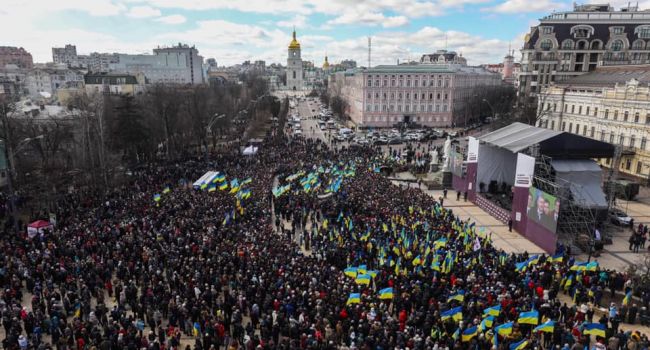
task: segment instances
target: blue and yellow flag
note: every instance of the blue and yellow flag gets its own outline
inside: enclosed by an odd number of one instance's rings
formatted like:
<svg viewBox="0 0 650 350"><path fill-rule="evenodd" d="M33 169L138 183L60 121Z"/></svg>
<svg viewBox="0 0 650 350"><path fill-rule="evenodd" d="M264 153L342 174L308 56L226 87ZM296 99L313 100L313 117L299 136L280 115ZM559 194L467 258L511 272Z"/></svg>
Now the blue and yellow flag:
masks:
<svg viewBox="0 0 650 350"><path fill-rule="evenodd" d="M219 187L220 191L221 189L222 191L227 189L228 188L228 184L227 182L223 182Z"/></svg>
<svg viewBox="0 0 650 350"><path fill-rule="evenodd" d="M166 194L170 192L171 190L169 187L168 185L167 188L166 186L162 192L164 194Z"/></svg>
<svg viewBox="0 0 650 350"><path fill-rule="evenodd" d="M194 322L193 326L193 330L192 331L194 336L197 337L201 334L201 328L199 323L198 322Z"/></svg>
<svg viewBox="0 0 650 350"><path fill-rule="evenodd" d="M553 333L555 325L555 321L551 320L548 320L548 321L534 328L535 333L536 332L540 332Z"/></svg>
<svg viewBox="0 0 650 350"><path fill-rule="evenodd" d="M441 313L441 319L444 321L450 318L454 320L454 321L458 321L462 320L462 306L460 306L445 311Z"/></svg>
<svg viewBox="0 0 650 350"><path fill-rule="evenodd" d="M498 305L484 309L483 313L484 315L499 316L501 310L501 306L500 304Z"/></svg>
<svg viewBox="0 0 650 350"><path fill-rule="evenodd" d="M563 255L564 254L560 253L552 256L550 260L553 262L558 263L564 262L563 261Z"/></svg>
<svg viewBox="0 0 650 350"><path fill-rule="evenodd" d="M465 293L462 289L455 294L449 296L447 300L449 302L453 300L454 300L458 301L462 303L464 301L464 297Z"/></svg>
<svg viewBox="0 0 650 350"><path fill-rule="evenodd" d="M606 337L606 327L603 325L599 323L585 323L584 326L583 331L583 335L592 335L604 338Z"/></svg>
<svg viewBox="0 0 650 350"><path fill-rule="evenodd" d="M358 273L361 274L366 274L367 272L367 267L364 263L364 265L359 265L358 268Z"/></svg>
<svg viewBox="0 0 650 350"><path fill-rule="evenodd" d="M344 272L345 275L352 278L356 278L357 277L357 273L358 269L355 267L349 267L345 269Z"/></svg>
<svg viewBox="0 0 650 350"><path fill-rule="evenodd" d="M490 315L483 319L480 324L481 331L484 331L488 329L488 328L492 328L495 318L495 316Z"/></svg>
<svg viewBox="0 0 650 350"><path fill-rule="evenodd" d="M74 317L79 318L81 317L81 307L80 303L76 303L75 306L75 308Z"/></svg>
<svg viewBox="0 0 650 350"><path fill-rule="evenodd" d="M361 302L361 297L360 293L350 293L349 297L345 305L358 304Z"/></svg>
<svg viewBox="0 0 650 350"><path fill-rule="evenodd" d="M524 339L516 343L511 344L509 348L511 350L520 350L525 349L528 344L528 340L526 339Z"/></svg>
<svg viewBox="0 0 650 350"><path fill-rule="evenodd" d="M503 336L511 334L513 329L513 322L507 322L509 323L505 323L496 327L495 328L496 333L499 335L503 335Z"/></svg>
<svg viewBox="0 0 650 350"><path fill-rule="evenodd" d="M520 324L526 324L537 325L539 320L539 312L535 310L531 310L533 311L525 312L521 312L519 315L517 322Z"/></svg>
<svg viewBox="0 0 650 350"><path fill-rule="evenodd" d="M153 198L155 202L159 202L161 199L161 195L159 194L155 194Z"/></svg>
<svg viewBox="0 0 650 350"><path fill-rule="evenodd" d="M465 331L462 332L462 337L461 338L463 342L465 342L469 341L474 337L478 335L478 328L475 326L463 330Z"/></svg>
<svg viewBox="0 0 650 350"><path fill-rule="evenodd" d="M631 299L632 295L632 291L630 290L625 296L622 301L622 304L625 306L629 305L629 303Z"/></svg>
<svg viewBox="0 0 650 350"><path fill-rule="evenodd" d="M388 300L393 299L393 288L391 287L387 287L389 288L385 288L379 291L379 299L384 300Z"/></svg>
<svg viewBox="0 0 650 350"><path fill-rule="evenodd" d="M371 280L371 276L367 274L360 274L356 277L355 281L357 284L362 285L369 285Z"/></svg>

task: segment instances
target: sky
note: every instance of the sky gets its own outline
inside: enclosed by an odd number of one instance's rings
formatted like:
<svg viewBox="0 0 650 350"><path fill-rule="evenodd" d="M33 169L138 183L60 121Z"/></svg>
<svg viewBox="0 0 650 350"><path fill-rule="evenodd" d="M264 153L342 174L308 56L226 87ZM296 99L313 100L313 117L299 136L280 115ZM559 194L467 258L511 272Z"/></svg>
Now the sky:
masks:
<svg viewBox="0 0 650 350"><path fill-rule="evenodd" d="M571 9L573 1L561 0L245 0L1 0L0 5L0 46L22 46L33 55L35 62L51 62L51 48L75 44L79 55L94 52L149 53L157 46L169 46L180 42L196 46L201 56L215 59L220 66L240 63L246 60L265 60L268 64L276 62L286 64L287 50L294 25L302 48L302 58L321 66L326 54L332 64L351 58L363 67L368 64L368 37L372 37L372 64L394 64L398 61L419 60L420 56L441 49L453 50L463 55L470 64L499 63L511 47L516 51L522 46L524 35L547 13ZM609 1L616 8L627 4L628 0ZM640 2L641 9L650 8L650 0Z"/></svg>

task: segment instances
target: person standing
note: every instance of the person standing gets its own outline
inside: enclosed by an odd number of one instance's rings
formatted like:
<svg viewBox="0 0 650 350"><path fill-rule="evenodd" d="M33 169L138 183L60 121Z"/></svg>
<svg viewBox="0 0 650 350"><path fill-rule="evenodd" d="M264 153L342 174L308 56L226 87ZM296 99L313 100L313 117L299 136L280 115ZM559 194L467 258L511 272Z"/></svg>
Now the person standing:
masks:
<svg viewBox="0 0 650 350"><path fill-rule="evenodd" d="M508 222L508 226L509 232L512 232L513 221L512 218L509 218Z"/></svg>

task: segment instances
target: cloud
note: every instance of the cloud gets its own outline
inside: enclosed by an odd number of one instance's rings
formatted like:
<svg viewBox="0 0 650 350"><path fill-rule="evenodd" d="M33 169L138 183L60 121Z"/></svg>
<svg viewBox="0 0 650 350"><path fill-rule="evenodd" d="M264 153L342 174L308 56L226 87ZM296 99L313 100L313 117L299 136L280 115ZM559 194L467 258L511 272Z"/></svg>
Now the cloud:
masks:
<svg viewBox="0 0 650 350"><path fill-rule="evenodd" d="M158 9L148 6L136 6L131 8L127 14L127 16L134 18L142 18L157 17L161 15L161 11Z"/></svg>
<svg viewBox="0 0 650 350"><path fill-rule="evenodd" d="M182 24L186 22L186 17L185 17L181 15L175 14L173 15L172 15L156 18L155 21L167 24L171 24L174 25L178 24Z"/></svg>
<svg viewBox="0 0 650 350"><path fill-rule="evenodd" d="M547 12L552 9L558 10L566 8L566 4L552 2L551 0L537 0L533 1L527 0L508 0L498 5L482 9L484 11L509 14L518 13L543 12Z"/></svg>
<svg viewBox="0 0 650 350"><path fill-rule="evenodd" d="M363 24L373 26L381 25L385 28L399 27L408 24L408 19L404 16L397 16L387 17L382 13L377 12L355 13L350 12L331 20L326 23L327 26L358 24L362 23Z"/></svg>
<svg viewBox="0 0 650 350"><path fill-rule="evenodd" d="M285 20L279 21L275 24L280 27L290 28L294 27L301 28L305 28L308 26L307 23L307 17L303 15L297 15L293 17L287 20Z"/></svg>

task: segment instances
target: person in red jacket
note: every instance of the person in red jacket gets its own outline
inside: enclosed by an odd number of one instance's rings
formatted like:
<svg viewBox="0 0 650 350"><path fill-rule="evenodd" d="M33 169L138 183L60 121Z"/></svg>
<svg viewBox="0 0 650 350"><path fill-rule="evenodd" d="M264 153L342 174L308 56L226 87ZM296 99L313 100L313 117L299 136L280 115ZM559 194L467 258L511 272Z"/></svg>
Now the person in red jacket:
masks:
<svg viewBox="0 0 650 350"><path fill-rule="evenodd" d="M399 313L399 315L400 331L404 331L405 329L405 325L407 318L407 314L406 310L402 309Z"/></svg>

